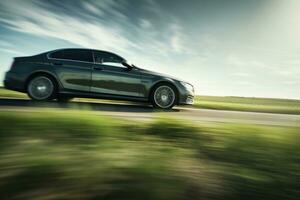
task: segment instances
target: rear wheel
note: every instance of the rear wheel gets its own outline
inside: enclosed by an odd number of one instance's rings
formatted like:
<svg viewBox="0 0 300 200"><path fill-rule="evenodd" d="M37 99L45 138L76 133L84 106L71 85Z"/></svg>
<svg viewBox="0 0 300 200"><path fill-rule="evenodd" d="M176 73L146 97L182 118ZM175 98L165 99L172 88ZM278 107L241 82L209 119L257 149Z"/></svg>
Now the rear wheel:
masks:
<svg viewBox="0 0 300 200"><path fill-rule="evenodd" d="M177 100L177 98L175 90L173 86L169 84L158 84L154 89L151 95L151 100L154 107L164 109L171 109L175 104Z"/></svg>
<svg viewBox="0 0 300 200"><path fill-rule="evenodd" d="M37 76L32 78L29 82L27 86L27 92L29 97L34 100L40 101L51 100L55 98L56 92L56 87L55 83L53 79L45 75L39 75Z"/></svg>

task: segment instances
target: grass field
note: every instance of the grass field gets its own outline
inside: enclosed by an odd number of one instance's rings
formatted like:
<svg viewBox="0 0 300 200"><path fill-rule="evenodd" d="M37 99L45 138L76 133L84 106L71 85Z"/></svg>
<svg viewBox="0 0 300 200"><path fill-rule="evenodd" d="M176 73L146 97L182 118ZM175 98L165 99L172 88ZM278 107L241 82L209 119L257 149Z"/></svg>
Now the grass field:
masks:
<svg viewBox="0 0 300 200"><path fill-rule="evenodd" d="M300 114L300 100L276 99L254 98L232 97L224 97L202 96L197 96L195 100L193 107L206 109L227 110L241 111L258 112L274 113L291 114ZM0 97L24 98L28 98L26 94L21 93L8 90L4 89L5 88L0 88ZM111 102L106 100L94 100L92 101L107 102ZM76 101L83 101L82 99L76 99ZM90 101L87 99L83 100L86 101Z"/></svg>
<svg viewBox="0 0 300 200"><path fill-rule="evenodd" d="M5 97L20 98L28 98L28 96L27 95L23 93L17 92L10 90L8 90L2 87L0 87L0 97Z"/></svg>
<svg viewBox="0 0 300 200"><path fill-rule="evenodd" d="M167 200L201 199L218 200L262 199L267 200L295 200L300 199L300 163L299 128L288 128L233 124L195 125L173 120L170 116L161 117L154 122L137 124L130 121L116 120L100 116L92 116L87 112L68 111L67 113L45 111L40 113L20 112L16 113L0 112L0 199L8 200L13 199L54 199L77 200L94 199Z"/></svg>
<svg viewBox="0 0 300 200"><path fill-rule="evenodd" d="M233 110L240 111L261 112L272 113L293 114L300 114L300 100L279 99L257 98L232 97L224 97L202 96L197 96L195 102L194 106L198 108L202 108L222 110Z"/></svg>

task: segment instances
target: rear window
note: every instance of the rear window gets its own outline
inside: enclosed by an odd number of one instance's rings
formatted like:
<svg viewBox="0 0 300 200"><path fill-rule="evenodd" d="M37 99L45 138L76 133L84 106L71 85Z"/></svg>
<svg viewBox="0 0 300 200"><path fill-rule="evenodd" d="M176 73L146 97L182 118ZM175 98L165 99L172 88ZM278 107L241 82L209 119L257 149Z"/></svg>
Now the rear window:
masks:
<svg viewBox="0 0 300 200"><path fill-rule="evenodd" d="M51 54L50 57L53 58L59 59L63 59L63 51L61 50L62 51L57 51Z"/></svg>
<svg viewBox="0 0 300 200"><path fill-rule="evenodd" d="M91 50L73 49L66 49L68 50L63 50L57 51L51 54L50 56L51 58L62 59L78 61L91 62L93 62L93 57L92 52Z"/></svg>

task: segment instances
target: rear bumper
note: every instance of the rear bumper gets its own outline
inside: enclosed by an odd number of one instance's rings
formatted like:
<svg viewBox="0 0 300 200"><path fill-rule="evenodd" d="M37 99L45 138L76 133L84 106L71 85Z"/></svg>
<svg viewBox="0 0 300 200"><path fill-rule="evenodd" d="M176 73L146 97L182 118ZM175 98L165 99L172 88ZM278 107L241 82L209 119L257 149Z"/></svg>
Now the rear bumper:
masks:
<svg viewBox="0 0 300 200"><path fill-rule="evenodd" d="M6 72L4 80L4 86L6 89L18 91L23 92L25 92L25 86L24 81L20 80L16 74L12 72Z"/></svg>

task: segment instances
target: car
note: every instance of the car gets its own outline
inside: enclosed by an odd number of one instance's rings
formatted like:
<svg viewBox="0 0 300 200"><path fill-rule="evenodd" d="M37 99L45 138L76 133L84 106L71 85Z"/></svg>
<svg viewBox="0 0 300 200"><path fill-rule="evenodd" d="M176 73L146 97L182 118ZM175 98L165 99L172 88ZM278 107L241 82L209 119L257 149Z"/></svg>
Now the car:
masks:
<svg viewBox="0 0 300 200"><path fill-rule="evenodd" d="M162 74L143 69L131 64L119 55L107 51L90 49L76 48L70 48L66 49L59 49L32 56L24 57L15 57L9 71L5 73L4 87L8 89L27 93L32 100L43 101L55 100L62 101L66 101L71 98L80 97L123 100L147 102L151 103L155 108L170 109L176 105L193 104L194 98L194 88L190 83Z"/></svg>

